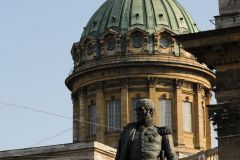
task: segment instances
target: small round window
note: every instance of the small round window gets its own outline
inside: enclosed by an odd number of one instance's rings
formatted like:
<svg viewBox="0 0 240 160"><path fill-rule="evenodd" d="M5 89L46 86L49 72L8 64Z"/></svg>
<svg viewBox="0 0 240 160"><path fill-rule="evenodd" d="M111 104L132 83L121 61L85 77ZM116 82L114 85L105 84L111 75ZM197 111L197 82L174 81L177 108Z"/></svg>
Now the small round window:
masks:
<svg viewBox="0 0 240 160"><path fill-rule="evenodd" d="M161 37L160 40L160 46L164 48L166 48L170 46L170 42L169 38L165 37Z"/></svg>
<svg viewBox="0 0 240 160"><path fill-rule="evenodd" d="M116 42L114 38L115 37L110 37L112 38L108 38L106 41L106 46L107 50L111 51L115 49L116 47Z"/></svg>
<svg viewBox="0 0 240 160"><path fill-rule="evenodd" d="M143 45L143 37L141 33L139 32L134 32L132 35L132 46L135 48L141 48Z"/></svg>

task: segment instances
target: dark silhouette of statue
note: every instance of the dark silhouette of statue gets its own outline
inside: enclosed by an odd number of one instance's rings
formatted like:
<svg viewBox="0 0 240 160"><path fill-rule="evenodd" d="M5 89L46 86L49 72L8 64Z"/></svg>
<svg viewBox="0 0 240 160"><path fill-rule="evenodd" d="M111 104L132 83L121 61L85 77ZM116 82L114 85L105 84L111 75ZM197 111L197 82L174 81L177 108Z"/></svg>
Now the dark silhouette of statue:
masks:
<svg viewBox="0 0 240 160"><path fill-rule="evenodd" d="M137 102L136 109L137 122L129 123L123 130L120 137L119 144L116 157L116 160L178 160L178 159L174 150L173 140L172 136L172 132L170 128L166 127L157 127L153 125L153 119L154 107L153 102L149 99L141 99Z"/></svg>

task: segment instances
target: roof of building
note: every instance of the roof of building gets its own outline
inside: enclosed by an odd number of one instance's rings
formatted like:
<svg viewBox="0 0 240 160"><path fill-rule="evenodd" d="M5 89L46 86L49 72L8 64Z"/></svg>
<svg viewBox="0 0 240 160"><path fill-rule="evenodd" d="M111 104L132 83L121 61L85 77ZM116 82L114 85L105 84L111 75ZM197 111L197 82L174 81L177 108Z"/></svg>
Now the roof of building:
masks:
<svg viewBox="0 0 240 160"><path fill-rule="evenodd" d="M120 33L124 33L134 28L139 28L151 34L164 28L169 30L177 34L184 33L194 33L199 31L195 23L192 18L186 10L175 0L106 0L104 4L97 10L87 24L82 35L82 38L91 35L100 35L105 33L109 29L114 29Z"/></svg>

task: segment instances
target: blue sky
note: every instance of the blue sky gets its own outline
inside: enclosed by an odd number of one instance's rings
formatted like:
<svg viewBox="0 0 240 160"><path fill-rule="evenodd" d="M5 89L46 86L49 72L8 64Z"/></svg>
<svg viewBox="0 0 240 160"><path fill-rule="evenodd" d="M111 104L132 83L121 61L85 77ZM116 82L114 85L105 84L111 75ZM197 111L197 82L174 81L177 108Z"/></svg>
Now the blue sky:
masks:
<svg viewBox="0 0 240 160"><path fill-rule="evenodd" d="M72 117L72 107L70 93L65 86L64 81L73 65L70 53L72 43L79 41L82 31L88 20L94 12L105 0L0 0L0 102L11 103L28 106L32 108ZM65 119L31 111L12 107L0 104L0 150L4 150L20 148L32 147L42 140L72 127L72 121ZM178 0L190 13L195 20L201 30L205 30L214 29L214 25L208 21L218 14L218 0L203 0L199 1L191 0ZM48 145L72 142L72 130L54 138L38 145Z"/></svg>

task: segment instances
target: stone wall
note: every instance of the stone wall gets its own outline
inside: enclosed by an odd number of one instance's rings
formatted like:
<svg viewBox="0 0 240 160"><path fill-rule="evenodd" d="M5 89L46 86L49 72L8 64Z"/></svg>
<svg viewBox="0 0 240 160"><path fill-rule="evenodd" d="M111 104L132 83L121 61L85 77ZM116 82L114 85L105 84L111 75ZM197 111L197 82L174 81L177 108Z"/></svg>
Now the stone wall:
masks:
<svg viewBox="0 0 240 160"><path fill-rule="evenodd" d="M65 144L50 146L33 148L21 149L5 151L1 151L0 154L0 159L3 160L43 160L41 159L48 160L73 160L71 159L78 160L113 160L115 157L116 151L117 150L110 147L100 143L96 142L90 142L86 143Z"/></svg>
<svg viewBox="0 0 240 160"><path fill-rule="evenodd" d="M219 156L224 160L235 160L239 159L240 155L240 149L239 151L240 145L240 135L237 135L233 136L227 136L219 138L218 137L219 145Z"/></svg>

